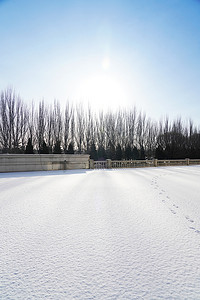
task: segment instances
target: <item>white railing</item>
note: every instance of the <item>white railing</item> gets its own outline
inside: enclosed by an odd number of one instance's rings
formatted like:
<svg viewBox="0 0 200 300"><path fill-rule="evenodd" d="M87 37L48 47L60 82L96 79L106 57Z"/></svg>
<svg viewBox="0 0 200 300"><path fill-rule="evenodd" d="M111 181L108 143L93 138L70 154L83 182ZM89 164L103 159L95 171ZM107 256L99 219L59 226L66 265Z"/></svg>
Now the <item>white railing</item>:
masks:
<svg viewBox="0 0 200 300"><path fill-rule="evenodd" d="M153 161L151 160L129 160L125 161L125 160L120 161L114 160L116 161L111 161L111 167L114 168L129 168L144 167L148 167L153 165Z"/></svg>
<svg viewBox="0 0 200 300"><path fill-rule="evenodd" d="M90 160L90 168L93 169L106 169L115 168L113 169L120 168L128 168L145 167L149 167L154 165L154 161L152 160L112 160L108 159L105 161L96 161Z"/></svg>
<svg viewBox="0 0 200 300"><path fill-rule="evenodd" d="M94 161L94 169L104 169L108 168L107 165L107 161Z"/></svg>
<svg viewBox="0 0 200 300"><path fill-rule="evenodd" d="M157 160L157 165L160 166L173 166L184 165L188 165L187 161L185 159L181 159L179 160Z"/></svg>
<svg viewBox="0 0 200 300"><path fill-rule="evenodd" d="M104 161L98 161L90 160L90 168L93 169L103 169L130 168L152 167L163 166L177 166L192 165L196 165L200 164L200 159L189 159L188 158L184 159L160 160L155 159L149 160L113 160L108 159Z"/></svg>
<svg viewBox="0 0 200 300"><path fill-rule="evenodd" d="M200 163L200 159L190 159L189 164L192 165L199 165Z"/></svg>

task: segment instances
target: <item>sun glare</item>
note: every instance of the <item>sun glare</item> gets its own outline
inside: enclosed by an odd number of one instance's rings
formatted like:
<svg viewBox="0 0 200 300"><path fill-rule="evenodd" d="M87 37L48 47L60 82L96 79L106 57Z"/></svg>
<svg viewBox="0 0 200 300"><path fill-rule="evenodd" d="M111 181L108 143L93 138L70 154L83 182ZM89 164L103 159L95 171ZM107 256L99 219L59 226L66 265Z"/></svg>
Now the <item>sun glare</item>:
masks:
<svg viewBox="0 0 200 300"><path fill-rule="evenodd" d="M91 72L86 75L82 80L78 86L77 91L77 99L82 101L86 101L91 104L93 108L98 109L115 109L123 104L126 98L126 93L125 84L122 79L122 78L117 75L118 73L111 65L110 57L107 55L103 57L103 58L98 65L100 67L95 70L97 72Z"/></svg>
<svg viewBox="0 0 200 300"><path fill-rule="evenodd" d="M123 100L124 96L124 91L122 86L118 80L113 76L108 75L108 74L103 73L101 74L96 74L92 77L86 79L81 85L79 91L79 97L82 99L87 99L95 108L106 109L110 109L114 108L119 105ZM106 63L105 66L109 66Z"/></svg>
<svg viewBox="0 0 200 300"><path fill-rule="evenodd" d="M108 57L104 57L102 61L102 66L103 70L107 71L108 69L109 71L110 65L110 58Z"/></svg>

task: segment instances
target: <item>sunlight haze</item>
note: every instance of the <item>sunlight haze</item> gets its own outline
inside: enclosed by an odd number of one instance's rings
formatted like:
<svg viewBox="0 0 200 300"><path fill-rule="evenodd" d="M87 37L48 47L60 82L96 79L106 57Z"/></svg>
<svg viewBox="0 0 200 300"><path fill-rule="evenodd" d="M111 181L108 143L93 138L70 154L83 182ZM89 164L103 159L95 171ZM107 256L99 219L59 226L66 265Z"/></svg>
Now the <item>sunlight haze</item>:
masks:
<svg viewBox="0 0 200 300"><path fill-rule="evenodd" d="M146 112L148 116L158 119L167 115L173 118L179 116L191 118L199 124L200 94L200 2L195 0L178 0L160 1L156 0L124 1L82 1L56 0L46 1L5 0L0 2L0 36L1 40L0 55L0 84L1 90L11 86L19 93L25 102L30 103L34 100L37 104L42 99L51 104L57 98L63 105L66 101L90 103L93 108L114 109L119 106L128 108L134 106Z"/></svg>

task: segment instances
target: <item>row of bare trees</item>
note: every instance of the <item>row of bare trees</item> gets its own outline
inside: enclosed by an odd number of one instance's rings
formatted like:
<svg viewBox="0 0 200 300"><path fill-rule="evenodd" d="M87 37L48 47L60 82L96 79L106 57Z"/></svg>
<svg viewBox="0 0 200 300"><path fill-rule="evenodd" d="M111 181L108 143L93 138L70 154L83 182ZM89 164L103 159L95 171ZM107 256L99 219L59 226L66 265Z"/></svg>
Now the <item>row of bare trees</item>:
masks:
<svg viewBox="0 0 200 300"><path fill-rule="evenodd" d="M11 89L7 89L1 92L0 101L0 152L5 153L88 153L95 159L103 159L107 158L116 159L141 159L155 157L160 159L171 158L200 158L200 132L191 120L185 124L180 118L172 121L167 118L159 122L155 122L148 118L145 113L138 112L136 108L125 110L120 109L116 112L102 112L94 113L90 107L84 107L83 104L74 105L67 102L65 108L61 109L60 103L56 100L53 105L48 105L42 100L37 107L33 104L28 107L16 93Z"/></svg>

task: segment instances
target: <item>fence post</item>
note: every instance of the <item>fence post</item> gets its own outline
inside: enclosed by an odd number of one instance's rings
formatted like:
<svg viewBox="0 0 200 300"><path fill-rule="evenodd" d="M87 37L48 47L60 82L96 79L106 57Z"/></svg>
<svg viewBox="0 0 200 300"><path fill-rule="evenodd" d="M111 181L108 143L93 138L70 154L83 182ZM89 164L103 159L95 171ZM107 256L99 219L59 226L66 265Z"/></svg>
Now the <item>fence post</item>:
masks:
<svg viewBox="0 0 200 300"><path fill-rule="evenodd" d="M111 169L112 165L111 167L111 159L106 159L106 167L109 169Z"/></svg>
<svg viewBox="0 0 200 300"><path fill-rule="evenodd" d="M158 160L156 159L154 159L153 162L154 167L157 167L158 165Z"/></svg>
<svg viewBox="0 0 200 300"><path fill-rule="evenodd" d="M67 162L68 161L64 160L63 167L64 170L67 170Z"/></svg>
<svg viewBox="0 0 200 300"><path fill-rule="evenodd" d="M186 160L186 165L189 165L190 163L190 159L188 158L184 159Z"/></svg>
<svg viewBox="0 0 200 300"><path fill-rule="evenodd" d="M94 169L94 161L95 160L91 159L89 161L89 167L90 169Z"/></svg>

